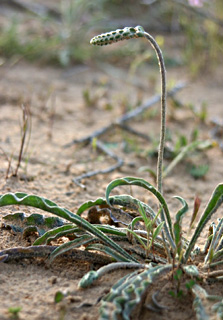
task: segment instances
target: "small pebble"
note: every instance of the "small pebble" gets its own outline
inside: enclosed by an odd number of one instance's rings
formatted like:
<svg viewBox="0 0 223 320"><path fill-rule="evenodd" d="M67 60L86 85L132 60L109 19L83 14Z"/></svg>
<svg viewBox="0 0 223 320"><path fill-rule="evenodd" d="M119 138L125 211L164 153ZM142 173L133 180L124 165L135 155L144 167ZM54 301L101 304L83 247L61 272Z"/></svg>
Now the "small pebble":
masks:
<svg viewBox="0 0 223 320"><path fill-rule="evenodd" d="M57 283L57 277L55 276L53 276L49 278L48 282L52 284L52 285Z"/></svg>
<svg viewBox="0 0 223 320"><path fill-rule="evenodd" d="M75 296L71 295L73 296L69 296L69 301L72 303L78 302L82 302L83 298L80 296Z"/></svg>

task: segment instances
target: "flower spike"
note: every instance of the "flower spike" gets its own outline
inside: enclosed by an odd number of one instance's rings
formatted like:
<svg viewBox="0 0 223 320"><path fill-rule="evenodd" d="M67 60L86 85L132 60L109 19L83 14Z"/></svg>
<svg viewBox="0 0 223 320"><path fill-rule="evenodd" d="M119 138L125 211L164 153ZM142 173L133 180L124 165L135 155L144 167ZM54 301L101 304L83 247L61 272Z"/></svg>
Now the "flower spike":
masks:
<svg viewBox="0 0 223 320"><path fill-rule="evenodd" d="M118 29L115 31L113 31L96 36L95 37L91 39L90 43L94 45L99 45L101 46L110 44L123 40L127 40L133 38L145 37L144 36L144 31L143 27L139 26L134 27L136 28L130 27L126 27L123 29Z"/></svg>

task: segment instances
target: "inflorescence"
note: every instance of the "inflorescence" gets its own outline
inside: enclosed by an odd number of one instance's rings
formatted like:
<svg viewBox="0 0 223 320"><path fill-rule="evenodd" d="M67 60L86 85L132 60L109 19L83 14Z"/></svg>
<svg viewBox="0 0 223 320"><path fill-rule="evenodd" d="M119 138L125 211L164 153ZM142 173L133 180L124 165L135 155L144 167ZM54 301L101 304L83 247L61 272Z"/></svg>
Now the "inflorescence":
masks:
<svg viewBox="0 0 223 320"><path fill-rule="evenodd" d="M123 29L118 29L115 31L113 31L96 36L95 37L91 39L90 43L94 45L99 45L101 46L110 44L123 40L134 38L144 37L144 31L143 27L139 26L134 27L136 28L130 27L126 27Z"/></svg>

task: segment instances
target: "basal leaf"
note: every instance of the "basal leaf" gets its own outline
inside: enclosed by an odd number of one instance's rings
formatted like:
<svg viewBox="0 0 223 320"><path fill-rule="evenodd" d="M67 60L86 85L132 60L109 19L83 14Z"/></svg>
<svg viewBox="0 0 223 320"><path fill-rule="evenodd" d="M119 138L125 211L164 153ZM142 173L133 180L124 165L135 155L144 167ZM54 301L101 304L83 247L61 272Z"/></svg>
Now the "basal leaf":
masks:
<svg viewBox="0 0 223 320"><path fill-rule="evenodd" d="M93 237L90 235L86 234L86 235L81 236L78 238L70 241L61 245L52 252L50 256L50 262L51 262L58 256L62 254L66 253L66 252L78 247L88 244L90 242L95 241L95 237Z"/></svg>
<svg viewBox="0 0 223 320"><path fill-rule="evenodd" d="M99 243L95 243L95 244L90 245L86 247L86 250L94 250L102 252L107 254L112 257L116 261L128 262L130 260L126 259L123 255L121 255L111 248L105 245Z"/></svg>
<svg viewBox="0 0 223 320"><path fill-rule="evenodd" d="M84 203L80 206L76 214L79 215L81 215L85 210L89 209L94 206L99 205L103 205L107 204L106 200L103 198L99 198L95 200L96 201L91 200Z"/></svg>
<svg viewBox="0 0 223 320"><path fill-rule="evenodd" d="M13 205L21 205L30 206L52 213L69 221L75 224L82 229L97 237L107 245L111 247L125 257L131 261L138 262L135 258L130 255L123 249L111 239L98 229L96 228L87 221L79 216L74 214L68 210L58 206L57 204L45 198L33 195L29 195L24 193L8 193L0 196L0 207L4 206Z"/></svg>
<svg viewBox="0 0 223 320"><path fill-rule="evenodd" d="M60 237L65 236L69 234L74 233L78 230L81 230L72 224L68 224L61 227L55 228L51 230L50 230L40 237L35 240L33 244L34 245L39 245L49 243L49 239L56 239Z"/></svg>

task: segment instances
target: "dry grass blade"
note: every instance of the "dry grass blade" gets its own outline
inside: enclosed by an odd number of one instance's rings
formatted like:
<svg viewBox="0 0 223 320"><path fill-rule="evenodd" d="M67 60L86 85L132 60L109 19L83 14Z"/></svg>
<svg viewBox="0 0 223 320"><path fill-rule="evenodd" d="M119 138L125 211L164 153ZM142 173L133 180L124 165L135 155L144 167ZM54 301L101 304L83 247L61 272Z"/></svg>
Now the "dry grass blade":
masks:
<svg viewBox="0 0 223 320"><path fill-rule="evenodd" d="M29 131L29 136L30 138L31 130L31 115L29 106L27 104L21 106L22 110L22 119L21 134L21 138L20 149L17 164L15 171L13 175L16 176L17 176L20 165L21 165L22 157L24 150L25 142L27 134Z"/></svg>

